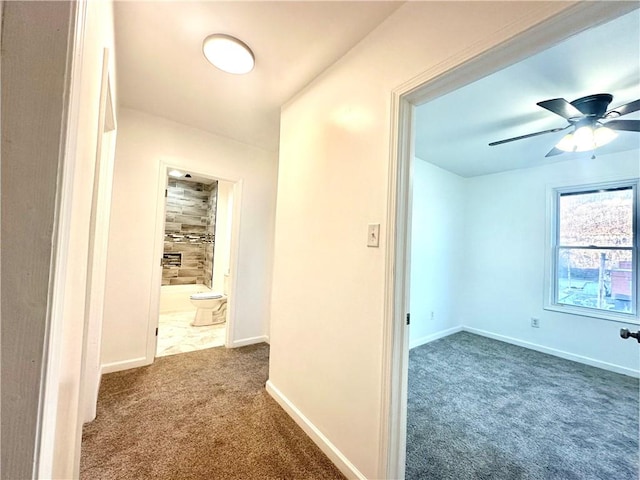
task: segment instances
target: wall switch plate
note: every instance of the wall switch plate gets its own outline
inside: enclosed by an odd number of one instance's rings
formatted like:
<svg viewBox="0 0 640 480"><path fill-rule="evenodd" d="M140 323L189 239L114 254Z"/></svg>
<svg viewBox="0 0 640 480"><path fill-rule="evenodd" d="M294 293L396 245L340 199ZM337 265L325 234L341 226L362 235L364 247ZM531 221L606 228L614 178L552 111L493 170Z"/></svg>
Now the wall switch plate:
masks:
<svg viewBox="0 0 640 480"><path fill-rule="evenodd" d="M540 327L540 320L537 318L533 318L532 316L531 321L531 327L538 328Z"/></svg>
<svg viewBox="0 0 640 480"><path fill-rule="evenodd" d="M379 247L379 238L380 224L368 224L368 232L367 247Z"/></svg>

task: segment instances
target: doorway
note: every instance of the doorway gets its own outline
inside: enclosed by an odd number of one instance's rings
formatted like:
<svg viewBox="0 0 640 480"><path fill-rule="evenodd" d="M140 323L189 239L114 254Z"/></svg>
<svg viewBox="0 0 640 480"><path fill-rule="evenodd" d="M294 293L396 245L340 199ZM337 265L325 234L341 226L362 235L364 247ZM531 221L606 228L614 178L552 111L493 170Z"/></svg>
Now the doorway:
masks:
<svg viewBox="0 0 640 480"><path fill-rule="evenodd" d="M233 292L235 266L237 262L237 249L236 245L239 202L241 193L241 182L217 177L210 172L199 172L169 164L162 164L158 198L158 215L156 223L156 250L161 261L154 276L158 284L153 293L155 297L150 314L149 347L153 353L152 357L171 355L209 348L228 346L232 342L234 313Z"/></svg>
<svg viewBox="0 0 640 480"><path fill-rule="evenodd" d="M584 15L578 15L563 22L557 18L526 33L517 39L453 70L428 72L413 84L396 93L394 109L398 119L398 130L393 134L397 148L397 166L395 184L396 201L395 206L395 220L389 223L396 228L394 254L396 262L394 279L389 282L393 287L393 330L391 343L393 352L389 363L392 367L391 397L389 477L403 478L405 473L406 432L410 331L416 320L415 313L411 307L411 327L405 328L405 312L409 311L410 268L409 259L414 256L415 248L411 237L412 187L416 183L414 158L415 152L415 134L413 128L417 106L443 96L461 87L556 44L575 33L610 20L630 10L608 12L605 17L589 14L587 5ZM443 311L435 307L426 309L427 320L440 321ZM450 334L455 333L456 325L445 325L442 330Z"/></svg>
<svg viewBox="0 0 640 480"><path fill-rule="evenodd" d="M163 356L222 346L226 343L227 301L229 275L230 243L233 197L233 184L207 177L201 177L175 169L168 172L165 202L164 242L162 262L162 280L156 356Z"/></svg>

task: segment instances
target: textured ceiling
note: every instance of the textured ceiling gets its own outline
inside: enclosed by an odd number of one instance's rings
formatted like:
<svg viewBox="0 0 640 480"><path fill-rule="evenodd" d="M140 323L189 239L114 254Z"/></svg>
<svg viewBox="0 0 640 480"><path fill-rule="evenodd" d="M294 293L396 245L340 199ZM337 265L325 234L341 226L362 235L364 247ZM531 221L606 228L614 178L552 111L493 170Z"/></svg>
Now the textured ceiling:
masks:
<svg viewBox="0 0 640 480"><path fill-rule="evenodd" d="M243 2L191 2L175 1L153 2L121 2L114 6L117 58L118 104L199 128L249 144L272 150L278 148L280 107L318 75L342 56L403 3L394 1L328 2ZM211 33L226 33L237 37L249 45L256 57L256 66L251 73L241 76L221 72L207 62L202 54L202 40Z"/></svg>
<svg viewBox="0 0 640 480"><path fill-rule="evenodd" d="M611 108L640 99L640 9L612 21L581 33L545 51L416 108L416 156L461 176L468 177L552 163L591 154L592 152L563 154L552 158L545 158L546 153L569 131L548 134L492 147L487 146L489 142L568 125L564 119L536 105L540 101L555 98L564 98L569 101L594 93L611 93L614 97ZM627 150L640 150L640 133L618 132L619 136L614 142L597 150L596 156ZM640 112L621 117L625 119L640 119Z"/></svg>

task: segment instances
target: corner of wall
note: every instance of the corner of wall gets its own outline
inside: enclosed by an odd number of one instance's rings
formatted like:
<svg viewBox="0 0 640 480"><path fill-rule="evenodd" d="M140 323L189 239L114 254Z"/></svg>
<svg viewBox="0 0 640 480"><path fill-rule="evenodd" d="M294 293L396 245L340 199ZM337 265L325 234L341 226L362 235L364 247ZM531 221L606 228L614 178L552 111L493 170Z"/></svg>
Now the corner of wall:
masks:
<svg viewBox="0 0 640 480"><path fill-rule="evenodd" d="M301 411L269 380L266 382L266 390L270 395L287 413L302 429L309 437L322 451L347 478L355 478L361 480L366 480L366 478L346 457Z"/></svg>

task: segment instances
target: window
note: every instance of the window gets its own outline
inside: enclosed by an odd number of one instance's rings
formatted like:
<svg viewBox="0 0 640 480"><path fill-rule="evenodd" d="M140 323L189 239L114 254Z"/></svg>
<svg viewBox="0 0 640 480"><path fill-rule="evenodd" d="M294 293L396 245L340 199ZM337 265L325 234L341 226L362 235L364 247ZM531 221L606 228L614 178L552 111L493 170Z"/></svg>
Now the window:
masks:
<svg viewBox="0 0 640 480"><path fill-rule="evenodd" d="M551 295L553 308L572 313L624 321L635 318L637 311L637 188L638 180L611 184L554 190L554 200L555 226L553 234L552 290Z"/></svg>

